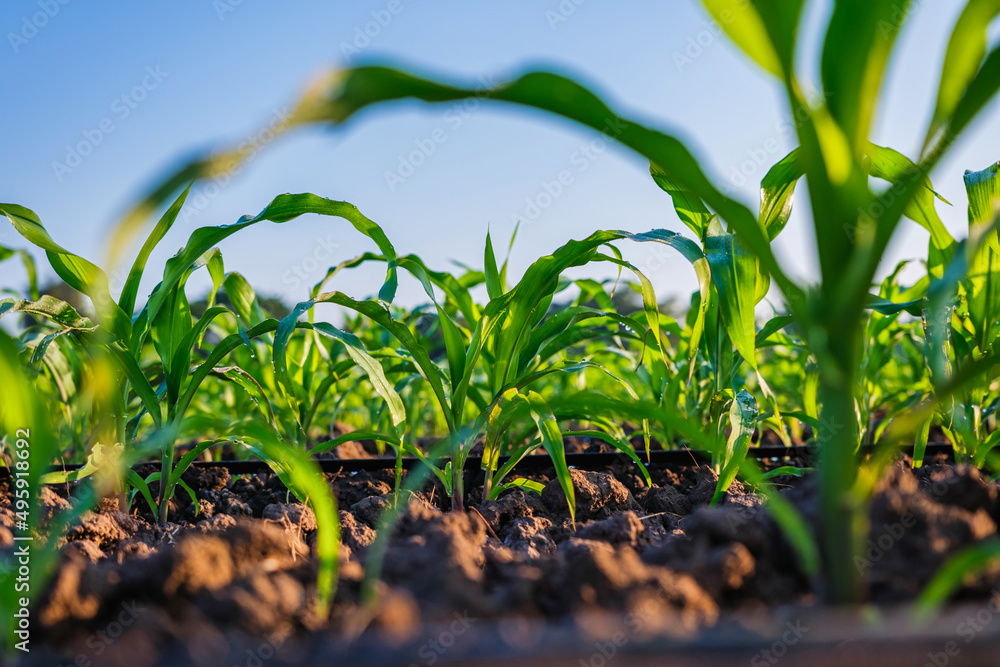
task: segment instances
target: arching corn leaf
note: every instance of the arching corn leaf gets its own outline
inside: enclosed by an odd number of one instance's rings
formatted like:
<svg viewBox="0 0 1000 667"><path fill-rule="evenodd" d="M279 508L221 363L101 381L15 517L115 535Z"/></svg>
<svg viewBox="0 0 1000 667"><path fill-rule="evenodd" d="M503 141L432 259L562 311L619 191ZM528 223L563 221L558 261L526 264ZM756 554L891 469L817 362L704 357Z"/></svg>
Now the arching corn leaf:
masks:
<svg viewBox="0 0 1000 667"><path fill-rule="evenodd" d="M394 249L379 226L361 214L355 206L346 202L330 200L307 193L278 195L265 209L255 216L246 215L234 224L198 228L192 233L184 247L166 263L162 281L147 304L150 319L155 318L174 286L197 259L226 238L239 231L262 221L284 223L309 213L343 218L349 222L360 232L374 241L381 251L390 261L386 280L380 292L380 299L391 301L395 293L397 279Z"/></svg>
<svg viewBox="0 0 1000 667"><path fill-rule="evenodd" d="M45 251L50 264L59 277L71 287L88 296L92 302L100 323L122 341L129 342L131 332L131 320L114 301L110 294L108 280L105 272L91 262L68 251L53 240L34 211L15 204L0 204L0 213L4 214L13 225L16 231L31 243Z"/></svg>
<svg viewBox="0 0 1000 667"><path fill-rule="evenodd" d="M664 170L651 162L650 167L650 173L655 183L671 197L675 211L682 222L691 229L700 241L704 238L709 222L713 214L707 209L701 199L692 192L673 182Z"/></svg>

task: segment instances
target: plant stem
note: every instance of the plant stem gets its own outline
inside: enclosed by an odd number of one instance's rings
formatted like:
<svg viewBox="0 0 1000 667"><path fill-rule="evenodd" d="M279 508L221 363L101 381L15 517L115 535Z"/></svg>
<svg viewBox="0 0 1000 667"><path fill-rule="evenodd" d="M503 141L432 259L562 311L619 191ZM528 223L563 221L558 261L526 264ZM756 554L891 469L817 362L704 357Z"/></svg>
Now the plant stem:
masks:
<svg viewBox="0 0 1000 667"><path fill-rule="evenodd" d="M401 481L403 470L403 453L402 440L400 446L396 448L396 457L394 473L395 480L394 481L394 492L398 498L398 496L400 491Z"/></svg>
<svg viewBox="0 0 1000 667"><path fill-rule="evenodd" d="M492 492L492 471L493 473L492 467L487 470L484 482L483 493L481 504L486 502Z"/></svg>
<svg viewBox="0 0 1000 667"><path fill-rule="evenodd" d="M452 454L451 458L452 466L452 507L453 511L464 512L464 465L465 457L463 454L461 443L459 438L453 435L452 438Z"/></svg>
<svg viewBox="0 0 1000 667"><path fill-rule="evenodd" d="M161 464L161 473L158 502L158 523L162 526L167 522L169 505L169 500L167 497L167 488L169 478L172 472L171 467L173 452L173 445L170 445L164 452Z"/></svg>
<svg viewBox="0 0 1000 667"><path fill-rule="evenodd" d="M168 441L170 442L165 445L162 453L161 466L159 485L158 512L158 522L161 526L166 524L168 518L169 504L169 496L168 492L169 480L172 474L172 467L175 448L175 440L172 434ZM169 417L173 416L171 408Z"/></svg>
<svg viewBox="0 0 1000 667"><path fill-rule="evenodd" d="M850 383L831 383L821 378L819 392L822 402L821 421L823 428L820 435L821 446L819 471L821 498L821 543L826 580L826 599L830 604L846 604L858 601L861 590L854 557L857 552L859 509L850 497L857 470L857 448L859 435Z"/></svg>

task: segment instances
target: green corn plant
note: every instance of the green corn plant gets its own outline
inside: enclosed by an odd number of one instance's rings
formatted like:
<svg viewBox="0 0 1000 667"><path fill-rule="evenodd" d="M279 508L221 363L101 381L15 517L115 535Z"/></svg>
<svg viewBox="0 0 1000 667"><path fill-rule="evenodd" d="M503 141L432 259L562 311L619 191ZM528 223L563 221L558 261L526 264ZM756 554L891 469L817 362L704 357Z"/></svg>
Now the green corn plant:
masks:
<svg viewBox="0 0 1000 667"><path fill-rule="evenodd" d="M744 389L739 392L731 402L729 418L731 426L731 431L726 444L724 455L720 457L716 468L719 478L712 502L717 504L731 485L745 460L750 444L750 440L757 424L758 406L752 395Z"/></svg>
<svg viewBox="0 0 1000 667"><path fill-rule="evenodd" d="M57 456L58 446L49 427L49 421L45 410L22 370L17 343L0 330L0 381L4 388L4 399L0 405L0 426L3 439L11 452L12 464L10 472L15 473L11 483L17 530L16 537L31 537L28 531L39 526L38 486L45 467ZM25 573L19 573L19 564L14 550L5 554L0 566L0 604L2 608L4 648L10 650L16 642L28 639L29 635L18 636L15 632L21 617L21 598L33 599L42 591L44 566L36 558L42 550L40 540L36 544L17 542L18 547L27 546L37 556Z"/></svg>
<svg viewBox="0 0 1000 667"><path fill-rule="evenodd" d="M90 320L79 315L50 296L39 294L33 257L25 251L11 251L11 256L20 255L28 271L29 289L25 299L19 299L16 290L5 290L15 298L0 300L0 318L12 313L15 305L20 304L19 342L30 355L24 370L34 383L36 392L50 409L54 418L59 420L53 422L56 437L71 445L63 448L63 453L72 456L83 450L89 412L87 404L92 401L93 393L88 386L86 369L82 353L66 335L75 330L87 330L93 328ZM54 326L50 321L48 313L63 318L69 327ZM34 308L24 306L34 303Z"/></svg>
<svg viewBox="0 0 1000 667"><path fill-rule="evenodd" d="M518 283L507 289L505 268L500 270L488 237L483 276L490 302L480 307L468 292L478 283L478 275L462 283L450 275L430 270L415 256L396 257L395 264L418 279L433 304L441 343L436 345L393 317L379 301L357 301L339 292L320 292L323 282L314 289L314 298L300 304L281 324L274 343L277 374L286 384L282 349L300 316L322 303L334 304L360 313L382 326L403 349L413 365L402 372L427 384L447 427L451 458L443 468L426 459L420 451L393 432L381 438L403 451L425 459L447 488L457 509L464 507L463 471L473 442L485 433L484 467L487 479L484 500L493 497L505 488L504 480L520 459L541 447L550 454L573 513L573 489L565 459L560 421L543 396L530 387L553 374L574 374L590 369L603 374L634 400L639 398L632 387L593 359L571 359L564 355L580 342L599 336L639 339L638 331L649 332L650 349L661 350L660 318L651 284L636 268L621 260L618 251L606 256L597 250L623 238L674 244L676 235L661 231L635 235L624 232L598 232L582 241L572 241L532 264ZM554 296L569 285L558 278L565 269L594 261L610 262L632 271L640 280L644 306L641 321L608 310L579 304L548 315ZM605 427L598 436L640 462L628 440ZM510 426L522 422L526 413L536 434L507 437ZM400 407L388 381L377 377L377 393ZM385 257L368 254L346 264L354 267L365 261L389 261ZM605 306L611 305L603 291L586 284L588 298L600 292ZM432 355L440 353L441 346L447 371L443 371ZM392 420L396 426L406 418L401 408ZM499 466L501 450L511 455L506 464ZM588 421L611 424L597 413ZM442 301L435 294L435 286L445 295ZM329 275L345 267L334 267Z"/></svg>
<svg viewBox="0 0 1000 667"><path fill-rule="evenodd" d="M265 219L283 223L305 212L324 212L346 218L378 241L384 253L393 251L378 229L351 206L308 195L279 197L258 217L247 216L235 226L197 229L184 248L166 264L163 279L135 319L122 317L132 311L146 258L173 222L188 191L183 193L161 220L138 256L118 302L111 299L103 272L93 264L65 250L53 242L33 211L14 205L0 205L1 209L23 236L45 249L51 265L64 280L91 298L99 322L95 327L67 304L46 295L34 301L0 300L0 316L16 311L49 320L56 330L41 339L30 339L24 347L33 360L22 366L4 341L0 375L12 392L0 412L5 425L21 421L38 436L32 442L30 487L36 491L41 483L76 481L94 474L97 496L121 492L123 478L142 496L165 523L169 499L178 486L196 498L180 477L201 452L219 444L242 444L272 467L286 485L323 519L318 545L320 564L318 587L320 613L326 614L336 577L338 540L336 506L320 472L303 452L287 451L278 435L273 411L258 381L241 367L219 365L232 351L278 328L278 320L263 319L255 295L239 274L223 275L221 255L212 246L233 232ZM36 392L23 392L21 375L36 359L49 357L62 340L73 340L84 354L88 375L103 378L97 399L90 402L97 438L86 464L79 472L41 474L47 464L56 458L55 439L41 413ZM266 419L243 425L240 439L206 440L191 448L174 466L174 446L186 410L209 374L232 382L260 401ZM205 314L196 319L192 316L184 287L192 271L207 265L214 285ZM142 480L129 466L152 451L162 452L162 470ZM207 333L220 315L234 318L238 329L214 345L204 344ZM50 559L38 562L39 578L49 571L58 552L45 547ZM211 304L220 288L227 294L234 310ZM155 481L160 483L159 503L153 500L148 484ZM93 505L84 499L74 510L74 516ZM144 417L152 422L152 428L141 429ZM58 537L61 527L55 525L50 534ZM163 418L161 403L166 403L167 419ZM390 271L390 288L394 290L394 273ZM66 380L51 372L53 379Z"/></svg>
<svg viewBox="0 0 1000 667"><path fill-rule="evenodd" d="M275 379L296 419L297 433L307 441L311 423L318 409L328 398L328 391L346 377L351 377L353 370L360 369L372 390L385 408L371 414L369 429L359 433L350 433L314 446L307 453L312 456L328 451L348 440L372 439L392 446L396 453L396 491L400 490L407 411L400 392L418 376L412 373L399 382L390 381L383 366L392 364L396 357L389 351L381 351L378 359L368 351L360 338L327 322L299 322L299 316L309 311L311 320L315 302L311 300L297 305L280 323L273 339L273 366ZM305 333L298 346L292 336L297 330ZM382 412L388 412L387 426L380 428ZM337 355L334 346L342 348L346 357L342 359ZM324 338L332 341L329 349L322 344ZM369 401L372 409L377 401ZM296 360L292 366L288 360Z"/></svg>
<svg viewBox="0 0 1000 667"><path fill-rule="evenodd" d="M899 275L910 262L900 262L891 274L883 280L878 293L872 297L863 335L864 350L859 371L858 404L858 423L861 440L869 444L878 444L882 435L895 416L910 409L932 389L924 358L924 335L920 318L929 282L926 275L907 289L899 285Z"/></svg>
<svg viewBox="0 0 1000 667"><path fill-rule="evenodd" d="M1000 312L993 294L993 264L996 251L996 199L994 180L995 166L981 172L966 172L965 181L969 199L969 239L957 243L945 229L934 208L934 199L938 197L927 181L906 213L930 232L926 276L906 290L872 299L871 307L882 314L894 317L904 311L921 316L920 343L924 363L922 370L912 367L918 347L912 335L899 338L900 342L907 342L907 363L911 371L887 416L892 417L929 401L936 394L941 393L959 371L996 355L994 347L996 339L995 321ZM996 408L996 395L990 391L991 378L981 375L964 384L961 390L944 398L936 413L924 417L915 437L914 466L921 466L931 425L937 423L955 446L957 458L982 465L998 439L986 426ZM872 174L890 179L915 166L908 159L894 151L873 146ZM891 329L882 326L867 332L866 345L878 350L883 347L880 342ZM881 368L878 381L872 378L869 386L886 387L882 354L875 354L877 364L871 364L868 354L863 368ZM879 428L880 434L892 421L886 417ZM882 285L885 291L895 273Z"/></svg>
<svg viewBox="0 0 1000 667"><path fill-rule="evenodd" d="M195 229L182 249L165 263L162 280L135 316L137 294L149 255L173 225L188 193L186 188L161 217L137 255L117 301L112 298L105 273L99 267L61 247L50 237L35 212L17 205L0 204L1 210L24 238L45 251L51 267L65 282L91 299L98 326L92 327L67 304L48 297L35 302L0 300L0 315L20 311L49 319L90 352L109 359L117 368L117 386L110 399L94 409L103 419L111 421L102 437L105 445L120 443L128 452L143 426L175 436L181 429L185 415L203 382L210 376L237 384L259 403L263 419L278 429L273 409L258 379L242 367L220 365L231 353L245 345L252 357L254 339L271 334L278 328L278 320L263 318L252 290L239 274L224 275L222 259L215 245L234 233L265 220L280 224L309 213L340 217L373 240L386 257L395 253L381 229L348 204L324 199L311 194L278 196L257 216L244 216L235 224ZM220 288L226 292L234 308L212 305L196 320L192 315L185 287L190 274L204 266L210 272L214 287L209 302ZM161 523L166 521L169 501L180 479L174 468L175 442L173 436L164 442L160 471L142 482L159 482L158 516ZM238 330L211 346L205 346L205 331L222 315L235 320ZM382 292L390 301L395 290L395 270L391 265ZM144 356L151 353L156 362L144 362Z"/></svg>
<svg viewBox="0 0 1000 667"><path fill-rule="evenodd" d="M953 369L958 373L973 360L996 356L998 335L1000 331L1000 247L998 243L997 223L1000 216L1000 180L998 173L999 164L978 172L967 171L964 179L969 201L968 212L969 236L978 246L968 261L968 274L959 285L959 302L952 312L951 343L953 355ZM996 409L997 393L990 388L993 378L986 376L956 397L953 404L946 433L956 446L956 456L982 466L987 455L998 442L996 431L988 436L986 427Z"/></svg>
<svg viewBox="0 0 1000 667"><path fill-rule="evenodd" d="M756 343L760 359L761 373L766 377L776 396L780 397L784 422L781 426L787 428L790 439L799 444L811 441L818 429L818 423L814 389L816 380L815 363L805 343L794 326L786 326L782 329L774 328L783 321L779 320L774 325L762 327L757 336ZM778 421L772 416L762 416L762 429L765 424L774 429L770 421Z"/></svg>
<svg viewBox="0 0 1000 667"><path fill-rule="evenodd" d="M732 38L761 65L784 80L793 110L806 111L807 119L798 126L804 170L809 184L822 276L819 298L789 299L794 311L805 325L819 365L819 395L827 433L821 435L824 545L830 600L851 600L860 592L849 562L850 547L861 534L859 500L850 495L855 466L857 434L852 412L862 315L870 283L894 230L903 214L913 217L911 208L928 194L924 178L1000 85L997 50L986 56L985 25L1000 9L1000 5L973 1L968 3L949 41L935 115L927 134L925 157L894 182L892 189L879 195L871 192L864 181L867 141L882 77L900 22L890 20L890 14L901 9L893 3L836 2L827 32L821 67L828 104L813 110L805 104L794 76L794 33L787 29L798 20L799 2L779 8L753 3L758 25L739 21L726 27ZM837 235L844 225L857 231L846 239ZM705 3L716 13L725 3Z"/></svg>
<svg viewBox="0 0 1000 667"><path fill-rule="evenodd" d="M701 342L701 332L706 330L706 319L714 322L715 326L708 326L706 351L716 394L722 391L735 379L740 360L745 361L754 372L765 394L770 394L769 388L758 370L754 308L767 295L770 285L769 275L761 269L761 265L738 235L724 228L718 216L713 214L696 194L669 180L664 169L652 163L650 169L654 182L670 195L679 218L696 236L702 247L687 250L684 255L693 263L699 278L698 308L691 308L697 314L693 323L689 352L693 363ZM771 168L761 183L761 200L758 225L770 242L784 229L790 215L795 183L801 176L794 151Z"/></svg>
<svg viewBox="0 0 1000 667"><path fill-rule="evenodd" d="M716 443L713 449L713 467L720 473L725 467L734 471L734 476L720 475L716 496L720 497L731 484L740 461L729 461L732 451L723 428L728 420L731 431L730 440L742 431L737 413L743 406L757 415L756 399L739 386L746 380L740 366L745 362L753 373L753 378L772 407L772 428L786 444L790 444L776 396L760 371L757 351L759 338L763 340L792 322L788 316L776 316L758 334L754 308L769 292L770 278L740 236L724 229L719 217L713 214L697 195L670 180L664 169L652 162L650 169L654 182L670 195L678 217L697 237L701 245L685 254L692 262L699 276L700 288L694 299L689 320L688 349L691 361L687 383L695 395L692 406L701 419L715 434ZM787 226L795 185L801 175L797 159L797 152L793 151L770 169L762 181L758 226L770 242ZM706 381L694 383L696 363L703 357L706 361L697 367L707 370ZM670 399L683 392L679 387L683 380L675 375L672 381L679 389L663 394ZM739 459L745 458L746 450L738 447ZM754 429L755 424L746 435L747 442Z"/></svg>
<svg viewBox="0 0 1000 667"><path fill-rule="evenodd" d="M384 400L391 416L391 427L399 427L406 419L405 407L395 386L388 380L381 364L366 348L357 336L325 322L298 322L299 317L314 306L311 300L298 305L283 319L276 332L273 343L273 366L278 386L286 390L286 399L297 418L297 431L302 437L308 433L312 417L329 384L347 375L354 367L362 370L376 393ZM323 337L340 344L348 359L339 359L332 349L325 348L322 344ZM328 359L330 375L322 375L316 367L323 358ZM298 331L305 332L300 345L292 345L292 334ZM295 368L290 368L289 357L296 359Z"/></svg>
<svg viewBox="0 0 1000 667"><path fill-rule="evenodd" d="M1000 284L997 272L1000 267L1000 248L997 229L1000 209L1000 181L997 177L998 164L977 172L967 171L964 179L969 201L968 212L969 238L962 245L952 241L944 252L932 253L928 274L934 296L929 296L924 311L927 365L936 391L967 367L998 355L997 340L1000 335ZM954 445L957 459L982 465L989 453L999 442L996 430L987 428L994 417L999 397L992 388L992 377L985 374L965 387L940 407L936 420ZM926 442L926 432L934 419L927 419L918 438L918 453ZM915 456L915 466L920 464L922 456Z"/></svg>
<svg viewBox="0 0 1000 667"><path fill-rule="evenodd" d="M121 457L112 456L105 462L102 476L94 483L79 490L72 507L53 515L44 525L40 498L42 485L46 483L46 468L60 453L59 440L51 426L48 408L35 388L23 356L30 354L30 349L0 330L0 382L4 388L4 399L0 406L0 440L6 446L11 460L10 472L15 548L6 551L0 562L0 615L3 619L0 637L0 654L13 653L15 649L30 653L30 625L26 616L45 590L62 557L62 536L71 525L97 504L102 488L115 484L120 472L117 468L130 462ZM98 375L107 371L101 367L107 363L97 360L90 369ZM150 443L141 443L138 452L149 452Z"/></svg>

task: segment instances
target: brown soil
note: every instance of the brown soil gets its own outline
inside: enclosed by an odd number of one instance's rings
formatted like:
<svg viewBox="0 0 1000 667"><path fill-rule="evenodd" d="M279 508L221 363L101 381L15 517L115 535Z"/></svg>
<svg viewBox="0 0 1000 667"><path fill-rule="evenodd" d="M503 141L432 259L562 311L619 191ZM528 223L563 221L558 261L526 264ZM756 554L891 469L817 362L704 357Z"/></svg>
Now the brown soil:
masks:
<svg viewBox="0 0 1000 667"><path fill-rule="evenodd" d="M149 665L168 660L198 665L247 664L274 654L271 664L295 663L309 655L344 655L355 646L368 646L371 664L431 664L444 654L441 642L429 647L429 627L456 636L489 625L504 646L520 646L552 628L585 629L592 618L618 617L626 637L690 641L721 627L738 636L769 637L763 627L793 610L817 609L822 585L803 574L796 555L758 498L737 482L720 506L709 507L716 476L706 467L661 467L652 471L654 486L648 489L632 465L623 463L603 472L571 471L577 496L575 526L558 483L548 475L533 476L546 485L542 495L513 489L494 501L479 504L480 488L469 494L478 511L451 513L440 485L411 496L387 547L378 604L368 610L361 606L361 584L379 513L391 503L392 471L327 475L339 501L342 539L340 579L330 619L319 619L312 604L317 567L314 549L316 518L273 476L232 477L224 470L189 470L183 478L196 492L199 511L183 491L171 504L172 523L158 527L143 502L127 515L109 500L70 530L64 540L60 567L33 618L32 663ZM912 601L934 572L963 546L995 536L1000 519L1000 488L973 468L935 463L915 472L899 463L880 484L870 511L870 541L858 566L870 583L870 601L887 605ZM783 478L784 495L814 526L818 507L814 478ZM1000 585L1000 567L969 581L959 599L984 602ZM11 549L12 514L6 492L0 506L0 549ZM70 504L65 486L45 489L46 517ZM732 618L758 618L733 625Z"/></svg>

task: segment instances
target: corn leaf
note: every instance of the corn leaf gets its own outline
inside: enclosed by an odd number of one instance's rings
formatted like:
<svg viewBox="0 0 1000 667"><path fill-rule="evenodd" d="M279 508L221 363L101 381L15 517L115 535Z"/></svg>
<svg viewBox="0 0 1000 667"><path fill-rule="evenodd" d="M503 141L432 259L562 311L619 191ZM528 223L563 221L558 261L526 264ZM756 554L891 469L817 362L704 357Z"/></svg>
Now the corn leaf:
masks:
<svg viewBox="0 0 1000 667"><path fill-rule="evenodd" d="M92 324L88 319L81 316L70 304L48 295L42 295L39 300L34 301L6 299L0 300L0 319L11 312L20 312L42 317L68 328L75 329L91 328Z"/></svg>
<svg viewBox="0 0 1000 667"><path fill-rule="evenodd" d="M769 240L773 241L784 228L790 216L795 185L804 173L798 157L798 148L784 157L769 170L761 182L761 197L759 223Z"/></svg>
<svg viewBox="0 0 1000 667"><path fill-rule="evenodd" d="M59 446L51 427L52 422L50 411L42 402L32 382L26 377L18 356L17 343L0 329L0 384L3 388L3 400L0 404L0 426L5 434L9 434L9 446L19 459L27 461L28 467L25 477L30 494L24 523L31 527L41 526L40 483L46 467L59 456ZM43 558L42 545L36 542L32 549L32 559L27 590L21 590L15 585L18 572L12 551L0 557L0 602L5 610L0 623L5 645L13 636L18 622L12 611L19 607L18 600L23 597L37 598L44 590L46 581L51 573L54 558ZM53 536L60 535L54 526L50 526ZM53 539L48 541L50 548L59 540Z"/></svg>
<svg viewBox="0 0 1000 667"><path fill-rule="evenodd" d="M590 91L571 80L556 74L541 72L528 73L511 82L490 90L479 88L459 88L441 84L385 67L369 66L349 70L332 79L328 97L314 107L303 111L300 120L304 122L328 121L340 124L363 108L373 104L412 97L430 102L444 102L467 98L490 99L542 109L575 121L605 134L637 152L664 171L671 181L695 194L743 236L749 248L761 259L768 274L777 281L785 296L796 299L802 292L779 268L765 236L760 232L754 215L742 205L724 195L710 183L695 159L676 138L621 117Z"/></svg>
<svg viewBox="0 0 1000 667"><path fill-rule="evenodd" d="M505 291L502 284L492 243L489 232L488 231L486 239L485 258L484 263L487 289L490 300L496 298L502 295Z"/></svg>
<svg viewBox="0 0 1000 667"><path fill-rule="evenodd" d="M1000 88L1000 47L995 47L988 54L979 70L961 96L952 116L947 123L944 143L934 149L930 157L938 159L945 153L945 149L963 132L977 115L983 110Z"/></svg>
<svg viewBox="0 0 1000 667"><path fill-rule="evenodd" d="M429 383L449 425L449 430L454 433L455 427L448 400L442 381L441 372L431 359L425 347L418 342L407 327L393 319L389 312L379 303L371 301L357 301L339 292L327 292L306 303L331 303L351 309L378 323L394 336L413 358L421 374ZM288 315L282 323L288 322L292 315ZM297 325L303 326L304 322Z"/></svg>
<svg viewBox="0 0 1000 667"><path fill-rule="evenodd" d="M188 195L191 188L190 184L171 205L160 219L144 243L131 268L119 299L119 304L122 310L130 316L134 309L138 288L150 254L166 234L172 226Z"/></svg>
<svg viewBox="0 0 1000 667"><path fill-rule="evenodd" d="M766 3L752 2L745 0L701 0L703 4L730 38L755 62L768 72L780 78L785 77L781 59L776 52L767 29L758 12L758 7ZM787 48L783 50L786 60L790 58L793 50ZM801 2L788 2L789 6L799 5Z"/></svg>
<svg viewBox="0 0 1000 667"><path fill-rule="evenodd" d="M401 398L392 385L387 379L380 363L366 351L360 339L352 334L341 330L327 323L320 322L313 325L316 331L326 336L339 341L343 344L349 356L363 369L376 392L385 400L390 412L392 423L397 426L405 421L406 413L404 405Z"/></svg>
<svg viewBox="0 0 1000 667"><path fill-rule="evenodd" d="M170 290L181 278L192 264L206 252L226 238L239 231L262 221L283 223L308 213L340 217L351 223L356 229L376 242L383 254L390 259L386 281L380 292L380 299L391 301L395 293L397 279L394 249L379 226L361 214L356 207L348 203L330 200L309 193L293 195L289 194L279 195L260 213L255 216L246 215L234 224L198 228L192 233L184 247L166 263L162 282L147 304L150 319L155 318Z"/></svg>
<svg viewBox="0 0 1000 667"><path fill-rule="evenodd" d="M842 0L835 3L823 46L821 65L823 86L833 121L841 128L852 153L859 158L868 137L888 59L904 17L911 4L910 0Z"/></svg>
<svg viewBox="0 0 1000 667"><path fill-rule="evenodd" d="M336 585L339 560L340 527L336 501L320 468L302 450L291 447L265 426L252 424L245 428L245 445L271 468L300 501L308 505L314 512L318 527L316 538L316 550L319 562L319 570L317 576L317 612L322 619L327 616Z"/></svg>
<svg viewBox="0 0 1000 667"><path fill-rule="evenodd" d="M983 571L1000 557L1000 539L995 538L966 547L947 561L938 571L920 594L915 603L917 621L928 622L934 614L967 579Z"/></svg>
<svg viewBox="0 0 1000 667"><path fill-rule="evenodd" d="M978 346L983 353L990 349L1000 330L1000 257L1000 240L993 224L1000 211L1000 162L980 172L967 171L964 177L969 203L969 220L970 236L986 235L972 259L966 281L969 317L974 327Z"/></svg>
<svg viewBox="0 0 1000 667"><path fill-rule="evenodd" d="M15 204L0 204L0 210L10 221L17 232L34 245L44 250L51 266L58 276L71 287L88 296L92 302L100 323L122 341L128 342L131 334L131 320L114 301L110 295L108 280L105 272L91 262L66 250L52 239L36 214L29 209Z"/></svg>
<svg viewBox="0 0 1000 667"><path fill-rule="evenodd" d="M742 466L749 448L752 435L756 428L758 412L758 404L752 395L742 388L731 403L729 414L731 430L722 458L722 465L712 503L716 504L723 498Z"/></svg>
<svg viewBox="0 0 1000 667"><path fill-rule="evenodd" d="M935 198L942 199L933 189L929 179L924 176L921 180L922 187L917 189L905 210L905 215L930 232L932 245L949 256L953 250L955 242L938 215L935 206ZM905 178L911 178L918 166L900 153L892 149L869 143L867 153L870 163L869 174L887 181L895 186Z"/></svg>
<svg viewBox="0 0 1000 667"><path fill-rule="evenodd" d="M569 469L566 463L562 433L551 409L543 397L535 391L529 391L525 397L530 408L532 418L537 426L544 447L552 460L555 468L557 478L566 496L571 519L575 523L575 494Z"/></svg>
<svg viewBox="0 0 1000 667"><path fill-rule="evenodd" d="M4 246L0 246L0 263L15 256L20 257L28 279L29 286L28 291L28 295L31 300L38 300L40 297L38 289L38 281L37 268L34 259L31 254L22 249L15 250Z"/></svg>
<svg viewBox="0 0 1000 667"><path fill-rule="evenodd" d="M716 219L710 226L705 241L705 256L711 268L712 281L718 294L720 311L728 334L737 350L752 368L756 369L754 306L757 269L755 259L736 234L726 234Z"/></svg>
<svg viewBox="0 0 1000 667"><path fill-rule="evenodd" d="M925 142L925 150L936 134L945 126L956 109L967 88L981 66L987 50L987 28L1000 11L1000 0L969 0L962 11L950 37L945 55L935 108Z"/></svg>
<svg viewBox="0 0 1000 667"><path fill-rule="evenodd" d="M182 358L190 358L190 350L183 350L182 346L188 342L187 337L193 328L191 312L184 288L187 276L177 283L163 302L165 306L160 309L150 324L150 330L154 346L162 362L165 374L170 405L174 403L180 391L180 387L187 370L181 362L174 363L175 356L180 354Z"/></svg>
<svg viewBox="0 0 1000 667"><path fill-rule="evenodd" d="M671 181L666 171L651 162L650 167L650 173L655 183L671 197L675 211L682 222L691 229L699 240L703 240L710 220L713 214L707 209L701 199L690 191Z"/></svg>
<svg viewBox="0 0 1000 667"><path fill-rule="evenodd" d="M264 389L251 374L238 366L225 367L217 366L211 369L211 375L230 381L244 389L253 399L260 408L267 422L277 431L277 422L273 408Z"/></svg>
<svg viewBox="0 0 1000 667"><path fill-rule="evenodd" d="M895 315L904 311L915 316L921 316L923 312L924 299L919 299L903 302L894 302L875 295L870 295L866 307L883 315Z"/></svg>

